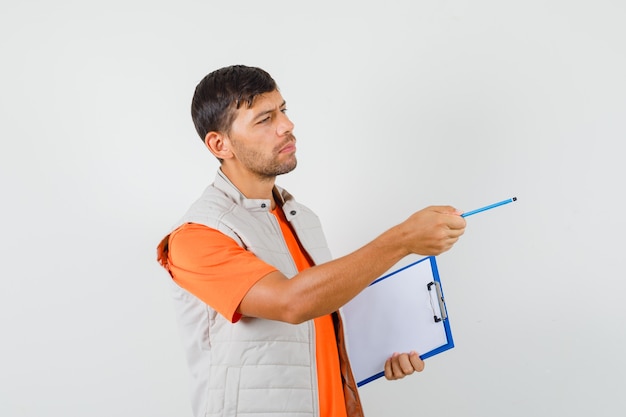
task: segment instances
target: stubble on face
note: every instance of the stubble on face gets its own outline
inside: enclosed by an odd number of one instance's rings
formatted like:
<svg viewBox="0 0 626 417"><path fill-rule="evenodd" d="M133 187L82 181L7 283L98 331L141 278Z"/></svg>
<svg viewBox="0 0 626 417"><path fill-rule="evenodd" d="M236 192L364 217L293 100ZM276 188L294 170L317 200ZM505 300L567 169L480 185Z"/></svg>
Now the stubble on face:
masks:
<svg viewBox="0 0 626 417"><path fill-rule="evenodd" d="M231 145L235 148L238 159L248 170L257 176L260 180L273 180L276 176L288 173L294 170L297 165L297 159L295 153L288 155L281 155L280 152L284 147L290 143L295 142L295 136L290 134L285 140L271 150L269 154L243 146L239 146L239 143L231 137Z"/></svg>

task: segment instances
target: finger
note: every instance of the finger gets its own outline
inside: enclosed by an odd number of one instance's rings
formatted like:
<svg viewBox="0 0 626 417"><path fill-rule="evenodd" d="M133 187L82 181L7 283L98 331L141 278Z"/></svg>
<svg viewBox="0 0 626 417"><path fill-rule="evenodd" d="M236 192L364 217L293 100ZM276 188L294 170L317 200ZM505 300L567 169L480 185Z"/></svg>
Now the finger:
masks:
<svg viewBox="0 0 626 417"><path fill-rule="evenodd" d="M393 355L386 361L385 366L385 375L386 379L391 380L396 380L402 376L398 376L399 371L399 367L397 363L398 353L393 353Z"/></svg>
<svg viewBox="0 0 626 417"><path fill-rule="evenodd" d="M398 356L398 365L402 374L398 377L401 377L412 374L414 372L414 368L408 354L404 353Z"/></svg>
<svg viewBox="0 0 626 417"><path fill-rule="evenodd" d="M446 232L446 237L448 238L457 239L461 237L464 234L465 228L456 228L458 229L449 228Z"/></svg>
<svg viewBox="0 0 626 417"><path fill-rule="evenodd" d="M394 379L393 376L392 368L391 363L392 358L390 358L385 362L384 369L384 374L386 379L390 380Z"/></svg>
<svg viewBox="0 0 626 417"><path fill-rule="evenodd" d="M403 373L399 363L399 354L395 352L391 359L392 380L393 379L398 379L403 377Z"/></svg>
<svg viewBox="0 0 626 417"><path fill-rule="evenodd" d="M463 230L466 226L467 222L466 222L465 218L464 218L457 214L456 214L452 216L450 216L447 220L447 225L449 229L454 230Z"/></svg>
<svg viewBox="0 0 626 417"><path fill-rule="evenodd" d="M425 364L424 362L415 351L412 351L409 355L409 359L414 370L418 372L420 372L424 370Z"/></svg>
<svg viewBox="0 0 626 417"><path fill-rule="evenodd" d="M433 206L430 208L436 212L443 214L450 214L459 215L463 212L451 206L447 205L445 206Z"/></svg>

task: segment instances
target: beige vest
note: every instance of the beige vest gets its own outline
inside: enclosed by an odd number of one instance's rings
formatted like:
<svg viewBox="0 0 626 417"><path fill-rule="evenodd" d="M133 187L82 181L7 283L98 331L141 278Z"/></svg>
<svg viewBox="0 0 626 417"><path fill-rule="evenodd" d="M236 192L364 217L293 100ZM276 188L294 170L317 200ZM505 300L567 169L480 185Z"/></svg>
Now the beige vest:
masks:
<svg viewBox="0 0 626 417"><path fill-rule="evenodd" d="M233 325L209 306L172 282L173 293L183 342L192 378L192 406L195 417L242 416L266 417L281 415L286 416L319 417L315 349L315 334L313 321L295 325L269 320L245 317ZM202 224L220 231L234 239L238 244L273 266L290 278L298 272L283 238L278 222L270 210L270 200L246 199L219 170L215 181L190 208L178 225L189 222ZM329 261L331 257L320 223L316 215L306 207L297 203L285 190L275 187L275 198L280 200L287 219L293 227L300 242L312 260L317 264ZM346 394L349 415L361 416L362 412L355 384L346 358L339 317L335 316L339 330L338 343L342 359L342 372L347 381L344 388Z"/></svg>

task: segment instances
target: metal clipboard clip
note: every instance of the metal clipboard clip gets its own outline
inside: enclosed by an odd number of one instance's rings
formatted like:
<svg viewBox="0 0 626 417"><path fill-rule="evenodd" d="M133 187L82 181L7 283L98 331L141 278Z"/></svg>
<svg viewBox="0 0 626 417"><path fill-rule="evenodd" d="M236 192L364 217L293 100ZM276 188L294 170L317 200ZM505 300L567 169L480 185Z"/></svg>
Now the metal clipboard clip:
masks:
<svg viewBox="0 0 626 417"><path fill-rule="evenodd" d="M427 284L427 288L430 294L430 301L433 312L434 321L437 323L447 318L445 306L445 302L443 296L440 283L435 281L433 281ZM437 312L435 305L438 305L439 309L439 313L441 317L438 317ZM435 287L435 292L432 291L432 287Z"/></svg>

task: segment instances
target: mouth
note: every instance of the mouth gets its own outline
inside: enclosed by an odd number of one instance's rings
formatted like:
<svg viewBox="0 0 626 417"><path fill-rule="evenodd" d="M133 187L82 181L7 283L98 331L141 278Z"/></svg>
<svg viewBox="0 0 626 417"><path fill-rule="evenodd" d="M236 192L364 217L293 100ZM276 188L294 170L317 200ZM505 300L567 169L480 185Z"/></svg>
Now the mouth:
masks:
<svg viewBox="0 0 626 417"><path fill-rule="evenodd" d="M279 148L279 153L294 153L296 150L295 138L292 138Z"/></svg>
<svg viewBox="0 0 626 417"><path fill-rule="evenodd" d="M291 143L287 145L280 149L279 153L293 153L296 151L296 147L294 143Z"/></svg>

